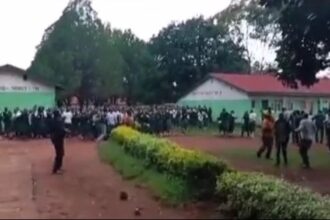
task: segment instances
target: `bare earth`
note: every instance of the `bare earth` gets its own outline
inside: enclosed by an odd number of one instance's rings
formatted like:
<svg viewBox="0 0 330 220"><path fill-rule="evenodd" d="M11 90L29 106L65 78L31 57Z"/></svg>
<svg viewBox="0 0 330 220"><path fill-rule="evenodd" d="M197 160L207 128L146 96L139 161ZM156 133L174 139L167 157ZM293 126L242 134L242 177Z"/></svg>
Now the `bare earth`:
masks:
<svg viewBox="0 0 330 220"><path fill-rule="evenodd" d="M154 200L150 192L145 189L136 187L133 183L125 181L113 170L111 166L101 163L98 157L96 144L91 142L83 142L76 140L67 140L64 165L65 171L64 175L50 175L53 158L53 148L48 140L20 141L8 141L2 140L0 143L0 173L1 177L0 192L0 218L94 218L151 218L149 219L158 218L175 219L182 218L199 218L201 213L193 210L198 210L195 208L174 208L165 207L158 202ZM129 196L129 201L119 201L119 194L122 190L127 192ZM134 211L136 207L142 208L142 215L139 217L134 215Z"/></svg>

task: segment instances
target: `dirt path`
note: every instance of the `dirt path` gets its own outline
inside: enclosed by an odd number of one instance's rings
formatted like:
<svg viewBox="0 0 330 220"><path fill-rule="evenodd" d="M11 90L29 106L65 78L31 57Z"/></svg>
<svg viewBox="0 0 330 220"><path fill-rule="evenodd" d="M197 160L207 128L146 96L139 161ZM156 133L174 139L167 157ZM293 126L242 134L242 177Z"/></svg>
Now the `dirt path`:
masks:
<svg viewBox="0 0 330 220"><path fill-rule="evenodd" d="M72 140L67 142L64 167L66 172L61 176L50 174L53 156L53 148L47 140L39 140L35 141L0 141L0 171L2 183L0 185L0 218L101 218L187 218L199 218L199 213L185 210L168 208L161 206L159 202L154 201L150 193L144 189L135 187L132 183L124 181L121 178L111 167L100 162L97 153L96 147L94 143L86 143ZM119 200L119 192L122 190L128 192L129 200L125 202ZM142 217L137 217L133 214L136 207L142 208Z"/></svg>

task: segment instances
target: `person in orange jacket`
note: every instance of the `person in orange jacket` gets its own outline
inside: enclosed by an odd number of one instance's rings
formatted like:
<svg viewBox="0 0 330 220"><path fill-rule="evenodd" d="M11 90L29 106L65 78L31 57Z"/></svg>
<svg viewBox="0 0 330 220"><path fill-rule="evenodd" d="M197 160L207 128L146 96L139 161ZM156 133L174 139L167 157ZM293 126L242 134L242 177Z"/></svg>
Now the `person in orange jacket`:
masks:
<svg viewBox="0 0 330 220"><path fill-rule="evenodd" d="M262 124L262 145L258 151L257 154L257 156L259 159L266 150L266 159L271 159L271 155L274 139L274 118L268 113L269 114L265 114L264 117Z"/></svg>

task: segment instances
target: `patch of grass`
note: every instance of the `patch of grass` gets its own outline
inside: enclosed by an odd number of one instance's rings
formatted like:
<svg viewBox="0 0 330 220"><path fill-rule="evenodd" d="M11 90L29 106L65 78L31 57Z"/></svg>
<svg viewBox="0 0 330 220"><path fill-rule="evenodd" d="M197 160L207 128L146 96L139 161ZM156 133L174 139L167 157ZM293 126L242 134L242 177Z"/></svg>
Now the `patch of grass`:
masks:
<svg viewBox="0 0 330 220"><path fill-rule="evenodd" d="M230 160L242 160L249 161L261 164L270 165L274 165L276 158L276 150L277 149L273 148L272 155L273 160L269 161L261 158L259 160L256 156L256 150L251 148L234 148L230 149L222 150L220 157ZM313 146L309 152L309 156L312 168L326 169L330 169L330 155L325 146ZM301 167L302 161L299 152L299 147L291 145L288 148L287 156L288 154L289 167L295 169ZM281 156L281 161L283 162L282 154Z"/></svg>
<svg viewBox="0 0 330 220"><path fill-rule="evenodd" d="M187 129L185 134L191 136L211 136L218 135L220 134L217 123L213 123L211 124L210 124L206 127L200 128L196 126L189 126ZM241 131L242 125L236 123L233 134L236 136L240 136L241 135ZM182 132L182 128L178 127L176 127L172 129L177 132ZM256 135L259 136L261 132L259 127L257 127L256 130ZM245 134L246 136L246 133Z"/></svg>
<svg viewBox="0 0 330 220"><path fill-rule="evenodd" d="M186 187L187 185L183 180L176 177L162 174L153 169L147 168L142 161L131 156L125 153L122 147L114 141L110 140L110 141L105 143L100 146L99 151L100 156L103 161L110 164L126 179L131 180L135 182L139 185L144 185L151 189L155 196L159 198L163 201L171 205L176 205L187 202L191 199L192 192Z"/></svg>

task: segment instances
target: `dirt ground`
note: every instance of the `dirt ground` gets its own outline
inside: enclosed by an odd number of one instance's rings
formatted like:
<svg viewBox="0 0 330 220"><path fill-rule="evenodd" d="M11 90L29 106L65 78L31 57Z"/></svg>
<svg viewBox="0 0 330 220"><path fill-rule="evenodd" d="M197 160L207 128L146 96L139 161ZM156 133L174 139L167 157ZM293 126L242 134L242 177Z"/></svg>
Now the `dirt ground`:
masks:
<svg viewBox="0 0 330 220"><path fill-rule="evenodd" d="M0 192L0 218L50 218L54 219L65 218L87 218L91 219L104 218L122 218L148 218L152 219L157 218L175 219L182 218L198 218L205 217L205 212L198 211L204 208L189 207L187 208L170 208L165 206L154 200L150 192L145 189L136 187L133 183L125 181L108 165L101 163L98 157L96 144L91 142L87 143L76 140L70 140L66 142L66 148L64 164L65 173L62 175L50 175L53 158L53 148L48 140L18 141L10 141L0 140L0 173L1 177ZM126 191L129 196L129 201L119 201L119 195L120 191ZM142 215L138 217L134 215L134 211L137 207L142 209Z"/></svg>
<svg viewBox="0 0 330 220"><path fill-rule="evenodd" d="M288 168L278 168L271 165L266 165L263 163L258 163L258 160L238 160L223 158L229 162L236 169L244 171L255 171L273 175L310 188L322 194L326 194L330 195L330 167L326 170L317 169L317 168L309 170ZM205 151L221 158L221 153L233 148L242 149L247 148L256 151L261 144L260 140L257 138L225 137L213 136L184 136L178 136L170 137L170 139L185 147ZM317 147L323 147L322 145ZM330 161L330 154L329 159Z"/></svg>

